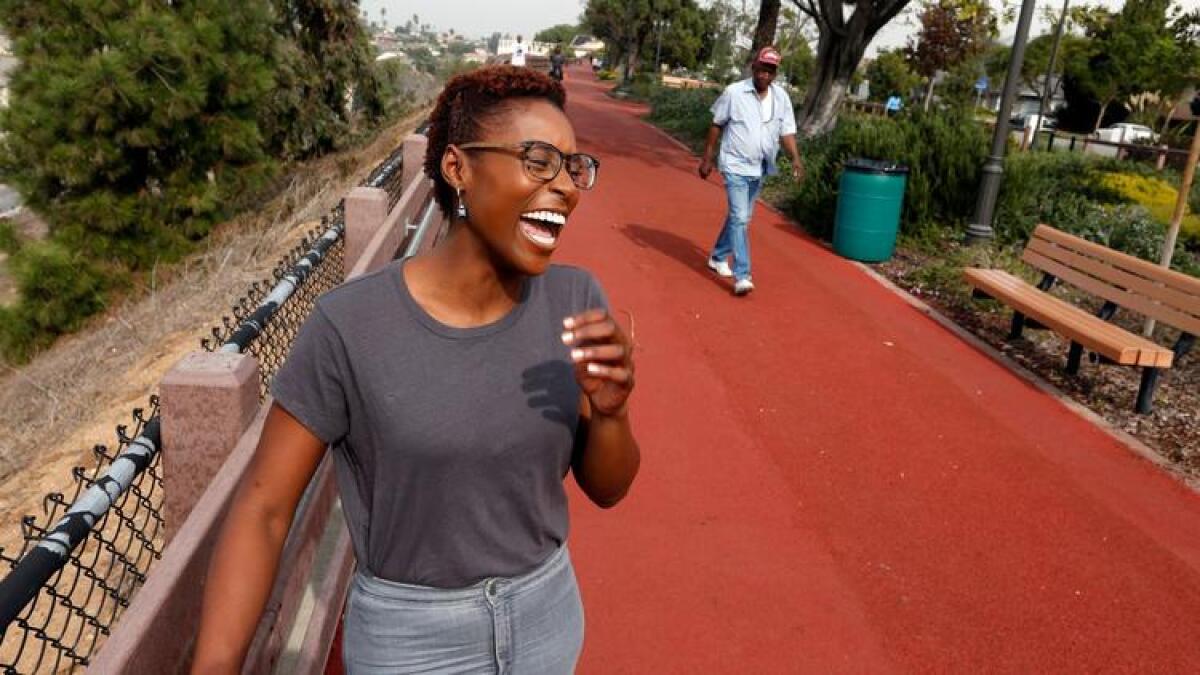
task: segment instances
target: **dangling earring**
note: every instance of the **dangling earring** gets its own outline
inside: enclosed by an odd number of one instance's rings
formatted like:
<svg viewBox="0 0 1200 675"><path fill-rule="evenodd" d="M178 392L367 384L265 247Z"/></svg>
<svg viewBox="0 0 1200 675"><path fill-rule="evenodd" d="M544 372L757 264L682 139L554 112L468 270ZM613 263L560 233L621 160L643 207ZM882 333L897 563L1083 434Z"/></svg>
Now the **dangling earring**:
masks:
<svg viewBox="0 0 1200 675"><path fill-rule="evenodd" d="M457 198L456 217L459 219L464 220L468 218L468 213L466 205L461 196L462 192L461 188L456 188L456 200Z"/></svg>

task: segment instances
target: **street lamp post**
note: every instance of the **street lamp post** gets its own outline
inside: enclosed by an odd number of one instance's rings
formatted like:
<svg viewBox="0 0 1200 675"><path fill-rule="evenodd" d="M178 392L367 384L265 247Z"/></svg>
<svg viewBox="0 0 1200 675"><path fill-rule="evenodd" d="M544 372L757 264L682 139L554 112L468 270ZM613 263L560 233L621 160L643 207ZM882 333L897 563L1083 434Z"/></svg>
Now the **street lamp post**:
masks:
<svg viewBox="0 0 1200 675"><path fill-rule="evenodd" d="M982 169L983 175L973 221L968 225L966 239L969 244L981 243L994 237L992 225L995 205L1002 179L1004 157L1009 127L1008 122L1018 82L1034 8L1035 0L1023 0L1002 95L994 132L991 152Z"/></svg>
<svg viewBox="0 0 1200 675"><path fill-rule="evenodd" d="M670 20L664 19L656 19L653 24L657 32L655 64L655 76L659 75L660 67L660 62L662 35L665 29L669 28L671 23Z"/></svg>
<svg viewBox="0 0 1200 675"><path fill-rule="evenodd" d="M1055 88L1052 83L1054 70L1067 16L1069 0L1064 0L1062 9L1058 23L1056 27L1044 83L1044 93L1039 105L1038 118L1038 130L1041 128Z"/></svg>

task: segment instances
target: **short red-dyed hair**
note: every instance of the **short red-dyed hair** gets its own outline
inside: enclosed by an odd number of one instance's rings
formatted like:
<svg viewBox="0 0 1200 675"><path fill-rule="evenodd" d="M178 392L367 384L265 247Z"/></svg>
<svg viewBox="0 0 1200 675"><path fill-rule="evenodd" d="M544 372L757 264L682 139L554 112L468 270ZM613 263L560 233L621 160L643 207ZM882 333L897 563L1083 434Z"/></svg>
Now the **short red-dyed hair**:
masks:
<svg viewBox="0 0 1200 675"><path fill-rule="evenodd" d="M445 214L451 213L454 207L455 191L441 174L441 162L447 146L479 140L484 126L489 119L507 110L508 104L517 99L540 99L549 102L561 110L565 108L566 94L562 84L539 71L508 65L495 65L481 68L458 75L449 80L440 94L429 119L428 144L424 162L425 172L434 183L434 197Z"/></svg>

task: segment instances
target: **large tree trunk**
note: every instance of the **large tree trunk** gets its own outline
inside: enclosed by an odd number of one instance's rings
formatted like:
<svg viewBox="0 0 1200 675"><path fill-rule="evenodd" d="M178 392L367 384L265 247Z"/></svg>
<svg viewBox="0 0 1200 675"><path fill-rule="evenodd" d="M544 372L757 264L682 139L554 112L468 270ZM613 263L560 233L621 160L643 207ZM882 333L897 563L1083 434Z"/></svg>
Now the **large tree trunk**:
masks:
<svg viewBox="0 0 1200 675"><path fill-rule="evenodd" d="M814 137L831 131L836 122L840 105L849 88L851 79L872 36L863 32L847 31L845 35L839 35L829 31L821 31L816 57L817 69L808 87L800 113L800 133L807 137Z"/></svg>
<svg viewBox="0 0 1200 675"><path fill-rule="evenodd" d="M639 52L638 44L635 40L626 45L626 59L624 71L622 77L623 82L628 83L632 81L633 77L636 72L638 52Z"/></svg>
<svg viewBox="0 0 1200 675"><path fill-rule="evenodd" d="M751 60L763 47L774 45L780 11L781 0L761 0L758 19L752 42L751 52Z"/></svg>

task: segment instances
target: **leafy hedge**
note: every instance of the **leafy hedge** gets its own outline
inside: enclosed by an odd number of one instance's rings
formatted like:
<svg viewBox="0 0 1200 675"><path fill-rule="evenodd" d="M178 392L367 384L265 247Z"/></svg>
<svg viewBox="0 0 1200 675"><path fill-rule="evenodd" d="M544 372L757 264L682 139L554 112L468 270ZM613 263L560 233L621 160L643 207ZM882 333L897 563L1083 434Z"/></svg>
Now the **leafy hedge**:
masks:
<svg viewBox="0 0 1200 675"><path fill-rule="evenodd" d="M845 160L857 157L895 161L910 168L901 225L903 233L913 236L931 234L941 226L962 222L971 212L988 141L986 134L979 124L962 124L956 112L916 113L897 119L856 116L846 116L830 135L804 142L801 152L806 168L806 179L788 200L788 207L799 221L821 236L829 237L832 233L839 180Z"/></svg>

